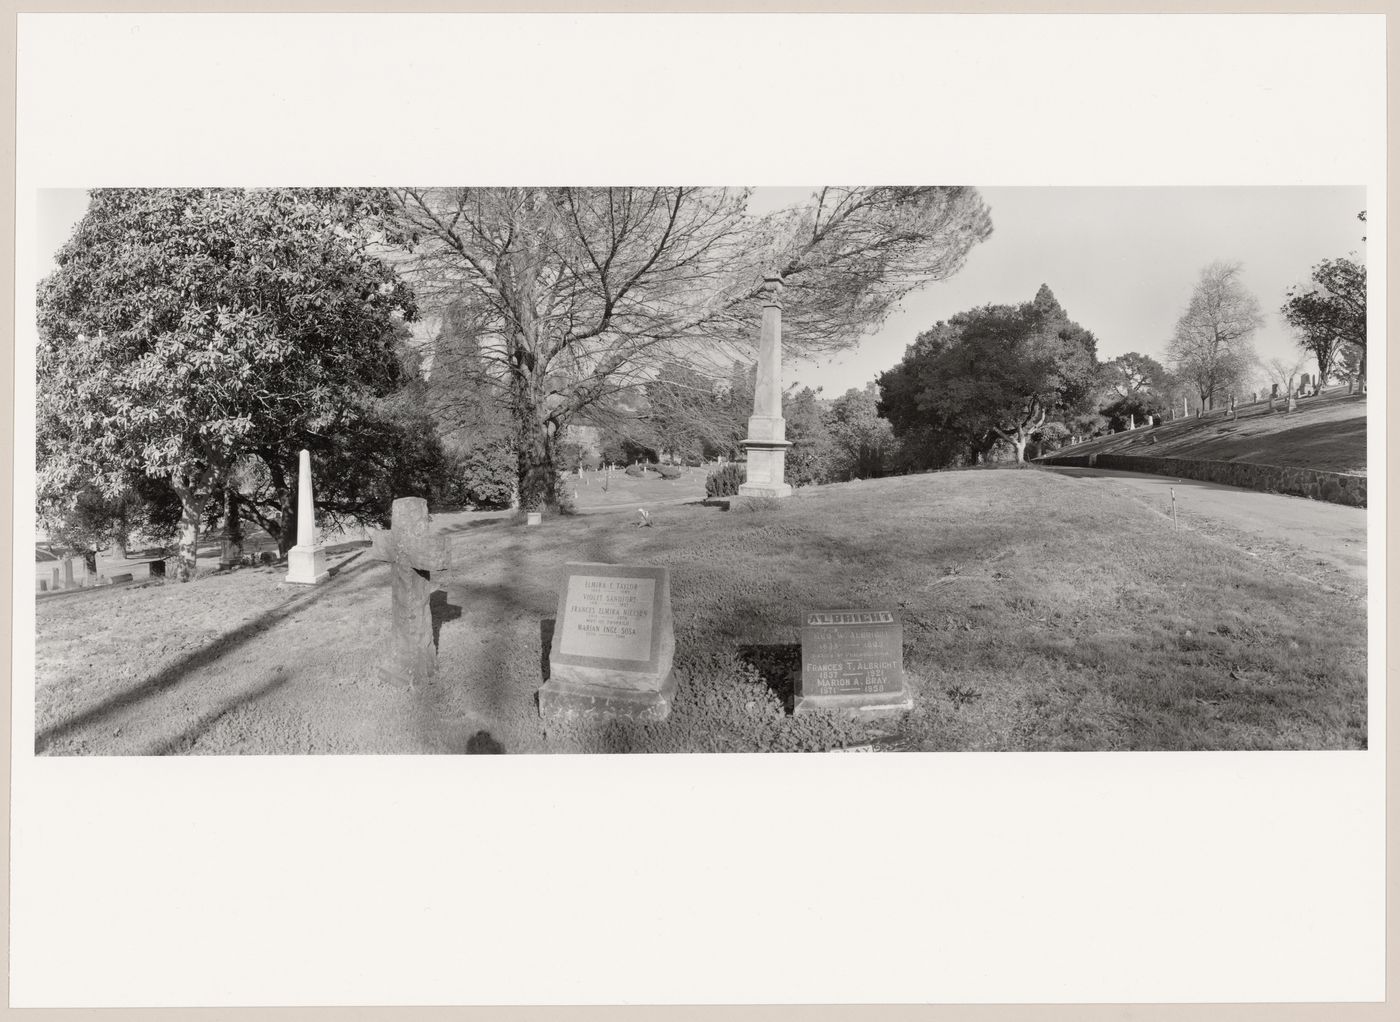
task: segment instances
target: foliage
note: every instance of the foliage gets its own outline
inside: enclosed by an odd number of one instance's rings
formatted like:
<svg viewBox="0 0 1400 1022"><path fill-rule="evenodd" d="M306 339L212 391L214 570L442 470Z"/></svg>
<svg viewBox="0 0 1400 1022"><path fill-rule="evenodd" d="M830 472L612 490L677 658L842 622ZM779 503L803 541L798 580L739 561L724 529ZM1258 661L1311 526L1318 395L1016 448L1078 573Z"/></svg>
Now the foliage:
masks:
<svg viewBox="0 0 1400 1022"><path fill-rule="evenodd" d="M1286 320L1298 333L1298 344L1315 357L1323 383L1333 374L1342 347L1349 345L1359 352L1359 372L1364 378L1366 343L1366 267L1345 257L1321 262L1312 269L1312 286L1291 288L1280 311Z"/></svg>
<svg viewBox="0 0 1400 1022"><path fill-rule="evenodd" d="M823 418L824 404L811 388L803 388L798 394L783 394L783 414L786 421L786 438L792 445L786 453L784 480L794 487L826 481L832 450L832 444Z"/></svg>
<svg viewBox="0 0 1400 1022"><path fill-rule="evenodd" d="M1091 333L1069 319L1047 287L1042 286L1034 301L1017 306L987 306L961 313L921 334L907 350L903 361L877 379L882 394L877 408L890 420L896 435L903 437L922 432L936 450L966 450L974 461L986 457L999 439L1011 446L1018 461L1024 457L1025 446L1051 415L1059 418L1083 412L1092 394L1096 376L1096 341Z"/></svg>
<svg viewBox="0 0 1400 1022"><path fill-rule="evenodd" d="M957 272L970 248L991 232L987 211L974 189L933 187L823 188L804 205L757 219L746 214L747 192L665 186L661 188L510 188L394 189L382 194L393 206L384 223L390 237L410 250L409 268L428 302L465 306L482 340L479 349L489 379L505 395L518 447L519 486L524 504L555 502L555 441L563 427L583 412L656 379L657 367L675 363L714 370L751 351L758 336L759 294L765 274L776 270L785 281L785 317L804 350L833 350L850 345L881 320L913 289Z"/></svg>
<svg viewBox="0 0 1400 1022"><path fill-rule="evenodd" d="M660 464L657 469L662 479L667 480L674 480L682 478L683 472L680 467L664 464Z"/></svg>
<svg viewBox="0 0 1400 1022"><path fill-rule="evenodd" d="M1203 269L1186 309L1179 319L1168 347L1168 358L1177 374L1194 386L1203 407L1214 407L1216 398L1242 391L1252 367L1258 362L1251 341L1252 334L1264 323L1258 302L1244 287L1240 279L1242 268L1238 263L1215 262Z"/></svg>
<svg viewBox="0 0 1400 1022"><path fill-rule="evenodd" d="M878 415L879 390L873 380L862 389L852 388L831 403L826 420L833 448L830 466L827 473L828 481L843 481L855 478L867 479L884 475L891 469L896 444L891 423Z"/></svg>
<svg viewBox="0 0 1400 1022"><path fill-rule="evenodd" d="M511 506L515 492L515 461L513 448L507 440L501 439L478 447L467 453L455 456L458 492L449 496L452 503L466 503L477 508L502 509Z"/></svg>
<svg viewBox="0 0 1400 1022"><path fill-rule="evenodd" d="M706 498L726 497L737 495L746 478L745 467L739 463L729 462L710 471L706 480Z"/></svg>
<svg viewBox="0 0 1400 1022"><path fill-rule="evenodd" d="M180 500L163 479L140 476L133 479L114 497L91 483L84 485L74 494L49 494L42 498L38 517L53 543L73 551L87 553L104 550L114 546L125 550L137 537L164 545L173 539L178 531L181 514Z"/></svg>
<svg viewBox="0 0 1400 1022"><path fill-rule="evenodd" d="M192 576L198 528L206 507L244 457L261 457L280 490L283 523L294 510L292 483L297 450L318 438L333 446L369 395L384 395L399 384L401 367L392 345L397 318L416 316L414 297L388 264L370 254L361 208L354 198L333 190L103 189L92 191L88 211L56 258L58 267L38 289L38 427L49 455L39 472L40 499L90 483L114 497L134 474L165 479L183 502L180 578Z"/></svg>

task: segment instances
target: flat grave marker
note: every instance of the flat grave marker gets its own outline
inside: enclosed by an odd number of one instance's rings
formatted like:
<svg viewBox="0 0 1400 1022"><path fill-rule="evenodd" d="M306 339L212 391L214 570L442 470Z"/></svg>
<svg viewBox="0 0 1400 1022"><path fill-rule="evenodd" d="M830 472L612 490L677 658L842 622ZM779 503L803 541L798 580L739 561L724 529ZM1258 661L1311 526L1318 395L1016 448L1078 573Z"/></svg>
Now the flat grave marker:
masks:
<svg viewBox="0 0 1400 1022"><path fill-rule="evenodd" d="M540 714L545 718L624 718L649 721L663 720L669 715L676 687L671 671L675 645L669 586L669 570L663 567L571 562L565 565L549 658L550 676L539 691Z"/></svg>
<svg viewBox="0 0 1400 1022"><path fill-rule="evenodd" d="M897 714L912 709L912 694L904 675L902 659L902 623L897 612L890 608L810 611L804 615L801 632L802 668L794 704L794 715L825 709L863 718Z"/></svg>

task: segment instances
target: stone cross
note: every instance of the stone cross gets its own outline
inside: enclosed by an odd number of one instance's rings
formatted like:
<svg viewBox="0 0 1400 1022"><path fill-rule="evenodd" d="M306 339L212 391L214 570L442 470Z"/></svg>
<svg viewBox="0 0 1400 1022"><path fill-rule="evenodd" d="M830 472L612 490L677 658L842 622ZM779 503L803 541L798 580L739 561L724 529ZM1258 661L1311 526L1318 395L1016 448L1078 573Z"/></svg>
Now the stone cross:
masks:
<svg viewBox="0 0 1400 1022"><path fill-rule="evenodd" d="M392 566L392 623L386 658L380 669L382 676L390 680L406 682L409 687L431 676L436 671L436 652L433 642L429 587L430 571L448 568L450 559L445 538L431 536L427 501L419 497L396 498L392 506L392 530L374 530L371 535L372 545L370 558L389 562Z"/></svg>

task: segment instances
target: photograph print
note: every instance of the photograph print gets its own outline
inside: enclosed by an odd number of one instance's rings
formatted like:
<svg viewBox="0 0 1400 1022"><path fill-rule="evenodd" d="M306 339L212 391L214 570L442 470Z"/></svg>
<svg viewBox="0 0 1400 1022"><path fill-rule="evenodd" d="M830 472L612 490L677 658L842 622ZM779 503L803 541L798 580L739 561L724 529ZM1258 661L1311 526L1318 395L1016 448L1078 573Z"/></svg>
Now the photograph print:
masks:
<svg viewBox="0 0 1400 1022"><path fill-rule="evenodd" d="M1364 187L1011 187L870 185L778 187L416 187L48 189L38 192L34 752L46 756L1262 750L1367 748L1367 201Z"/></svg>

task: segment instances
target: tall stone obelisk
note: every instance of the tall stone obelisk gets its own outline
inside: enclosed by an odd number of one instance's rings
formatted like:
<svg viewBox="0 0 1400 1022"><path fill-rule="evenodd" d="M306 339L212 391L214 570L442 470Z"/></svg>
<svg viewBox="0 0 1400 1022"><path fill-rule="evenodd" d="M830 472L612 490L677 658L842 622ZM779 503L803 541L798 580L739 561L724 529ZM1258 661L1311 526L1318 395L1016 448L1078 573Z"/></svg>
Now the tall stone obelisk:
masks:
<svg viewBox="0 0 1400 1022"><path fill-rule="evenodd" d="M302 448L300 455L297 526L297 544L288 551L288 565L287 582L303 584L315 584L326 580L329 576L325 561L325 547L316 544L316 536L310 455L308 450Z"/></svg>
<svg viewBox="0 0 1400 1022"><path fill-rule="evenodd" d="M782 414L781 360L781 276L771 275L765 278L761 330L753 413L749 420L748 437L743 443L747 453L746 481L738 488L741 496L788 497L794 492L784 479L786 450L792 445L785 440L785 421Z"/></svg>

